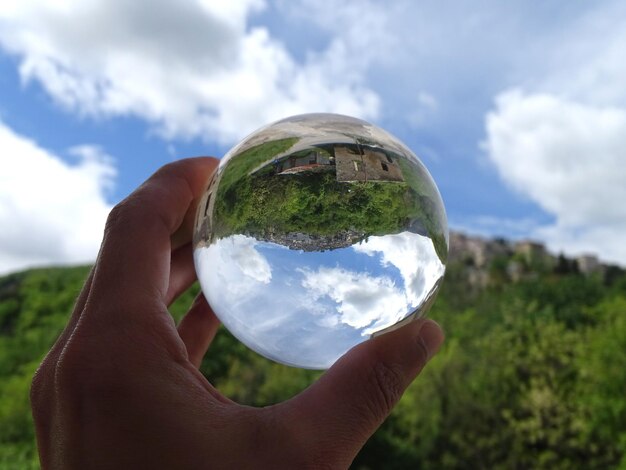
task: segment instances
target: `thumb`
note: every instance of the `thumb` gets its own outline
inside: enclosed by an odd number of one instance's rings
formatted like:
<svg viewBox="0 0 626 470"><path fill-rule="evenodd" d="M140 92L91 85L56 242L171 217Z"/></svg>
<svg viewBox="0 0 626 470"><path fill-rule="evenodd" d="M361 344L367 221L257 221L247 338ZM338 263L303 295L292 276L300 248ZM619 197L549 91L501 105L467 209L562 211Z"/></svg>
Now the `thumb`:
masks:
<svg viewBox="0 0 626 470"><path fill-rule="evenodd" d="M418 320L403 327L362 343L352 349L332 366L317 382L289 402L289 420L295 420L293 428L298 437L308 443L308 448L339 464L348 465L367 440L387 417L408 386L420 372L428 361L438 350L444 338L441 328L433 320Z"/></svg>

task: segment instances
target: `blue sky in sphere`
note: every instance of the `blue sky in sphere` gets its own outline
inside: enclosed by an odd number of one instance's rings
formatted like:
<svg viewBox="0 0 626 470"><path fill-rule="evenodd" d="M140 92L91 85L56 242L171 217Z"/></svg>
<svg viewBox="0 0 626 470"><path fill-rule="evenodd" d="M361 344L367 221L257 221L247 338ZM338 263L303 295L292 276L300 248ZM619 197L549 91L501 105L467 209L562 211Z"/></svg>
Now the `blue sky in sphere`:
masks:
<svg viewBox="0 0 626 470"><path fill-rule="evenodd" d="M269 242L259 241L252 237L238 234L214 240L209 246L202 246L193 253L200 284L215 313L232 333L254 350L287 364L312 368L326 368L353 346L369 338L372 334L391 326L416 311L431 294L444 274L444 268L429 237L402 231L397 234L370 237L349 247L320 252L296 250Z"/></svg>
<svg viewBox="0 0 626 470"><path fill-rule="evenodd" d="M191 155L221 155L254 129L290 115L309 112L337 112L368 120L395 135L415 152L430 171L442 194L451 228L482 235L533 239L545 243L551 251L574 255L593 252L606 261L626 265L626 246L622 241L626 223L626 105L626 3L615 0L595 2L460 1L238 0L229 2L92 0L83 2L10 0L0 2L0 227L0 274L35 266L86 263L95 259L108 211L163 164Z"/></svg>

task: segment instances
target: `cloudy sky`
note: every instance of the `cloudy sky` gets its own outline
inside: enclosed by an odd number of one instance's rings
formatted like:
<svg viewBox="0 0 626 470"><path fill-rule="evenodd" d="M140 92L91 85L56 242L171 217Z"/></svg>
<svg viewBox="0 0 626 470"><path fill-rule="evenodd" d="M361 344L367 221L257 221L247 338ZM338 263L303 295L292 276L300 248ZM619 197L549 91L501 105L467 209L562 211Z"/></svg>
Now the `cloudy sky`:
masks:
<svg viewBox="0 0 626 470"><path fill-rule="evenodd" d="M452 227L475 233L542 240L555 252L596 253L605 260L625 264L626 200L626 2L616 1L457 1L243 0L226 2L154 0L2 0L0 8L0 273L37 265L86 262L95 256L107 211L163 163L192 155L222 155L244 135L267 122L303 112L339 112L372 121L399 137L420 156L439 185Z"/></svg>
<svg viewBox="0 0 626 470"><path fill-rule="evenodd" d="M353 346L369 338L371 334L393 325L418 309L433 290L444 273L444 267L438 257L431 239L411 232L371 237L350 247L321 252L299 252L274 243L261 242L244 235L229 236L196 251L194 255L202 289L213 308L229 331L257 352L283 363L308 368L326 368ZM222 267L218 270L212 269L217 265Z"/></svg>

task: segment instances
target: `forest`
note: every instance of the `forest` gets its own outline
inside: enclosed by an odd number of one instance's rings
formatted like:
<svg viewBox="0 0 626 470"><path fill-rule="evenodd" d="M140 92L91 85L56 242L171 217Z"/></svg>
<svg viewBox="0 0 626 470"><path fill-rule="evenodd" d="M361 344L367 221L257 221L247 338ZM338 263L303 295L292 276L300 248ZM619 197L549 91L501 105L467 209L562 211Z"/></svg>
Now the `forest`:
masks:
<svg viewBox="0 0 626 470"><path fill-rule="evenodd" d="M411 386L386 422L371 438L353 463L353 469L626 469L626 276L623 270L614 267L595 274L581 274L575 262L560 256L556 263L544 264L518 257L515 261L522 272L513 279L509 269L512 259L499 256L483 267L487 282L472 283L473 259L460 257L449 263L442 290L429 315L443 326L446 333L445 345ZM0 277L0 469L39 469L28 397L31 378L40 361L62 330L90 267L74 267L31 270ZM201 371L227 396L246 405L263 406L289 398L312 383L320 373L275 364L250 351L222 329L202 362ZM179 320L197 290L195 286L171 307L171 314Z"/></svg>

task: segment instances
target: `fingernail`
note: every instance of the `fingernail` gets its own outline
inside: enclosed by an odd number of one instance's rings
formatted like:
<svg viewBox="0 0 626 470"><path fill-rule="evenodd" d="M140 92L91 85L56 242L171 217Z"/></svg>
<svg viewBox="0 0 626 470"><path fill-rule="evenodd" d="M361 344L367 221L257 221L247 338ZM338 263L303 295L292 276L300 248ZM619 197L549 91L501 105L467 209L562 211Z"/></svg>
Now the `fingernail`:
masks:
<svg viewBox="0 0 626 470"><path fill-rule="evenodd" d="M428 354L427 360L431 358L439 349L444 340L444 336L443 332L438 324L431 320L426 320L420 329L418 335L418 339L424 347Z"/></svg>

